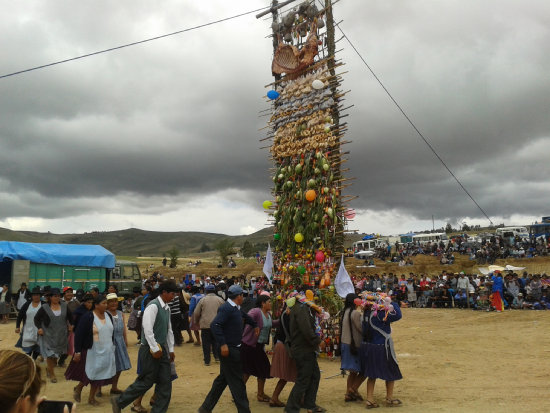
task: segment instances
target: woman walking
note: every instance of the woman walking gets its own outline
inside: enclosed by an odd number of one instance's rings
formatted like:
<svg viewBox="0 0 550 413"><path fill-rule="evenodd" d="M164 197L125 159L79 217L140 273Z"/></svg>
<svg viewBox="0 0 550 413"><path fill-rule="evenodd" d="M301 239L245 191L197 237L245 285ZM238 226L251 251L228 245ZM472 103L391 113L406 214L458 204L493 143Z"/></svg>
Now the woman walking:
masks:
<svg viewBox="0 0 550 413"><path fill-rule="evenodd" d="M285 403L280 400L279 397L287 382L295 382L297 374L296 364L289 354L286 348L285 343L290 334L289 330L290 324L290 317L289 319L290 310L285 302L283 307L279 325L274 338L275 344L270 373L271 376L279 379L269 402L270 407L285 407Z"/></svg>
<svg viewBox="0 0 550 413"><path fill-rule="evenodd" d="M271 398L265 394L264 389L266 379L270 378L270 364L264 348L269 342L271 328L273 324L278 324L278 321L274 323L270 314L271 306L270 296L261 294L256 300L256 307L249 311L248 315L255 321L260 330L259 335L256 335L253 328L247 324L243 333L241 349L241 357L243 366L244 382L246 383L250 376L257 376L257 400L261 402L270 402Z"/></svg>
<svg viewBox="0 0 550 413"><path fill-rule="evenodd" d="M367 378L367 396L366 405L367 409L375 408L380 406L374 401L374 390L377 377L386 381L386 406L391 407L399 406L403 403L398 399L393 398L394 382L403 378L398 366L391 336L391 323L402 319L402 314L397 302L391 303L391 298L372 294L366 300L362 326L363 330L363 342L361 343L360 354L361 374Z"/></svg>
<svg viewBox="0 0 550 413"><path fill-rule="evenodd" d="M67 353L68 345L68 334L73 330L72 321L72 315L65 302L61 302L61 296L59 288L52 288L49 293L50 297L49 303L43 304L36 314L34 319L34 323L38 330L40 350L41 355L47 359L47 374L53 384L57 382L54 370L58 360L62 355Z"/></svg>
<svg viewBox="0 0 550 413"><path fill-rule="evenodd" d="M38 342L38 329L33 322L36 314L41 307L41 296L40 287L34 287L31 294L31 301L26 302L21 308L17 317L15 334L21 334L21 349L35 361L40 354L40 348ZM19 329L23 321L23 330Z"/></svg>
<svg viewBox="0 0 550 413"><path fill-rule="evenodd" d="M107 299L108 311L112 318L114 330L115 359L116 367L116 373L112 380L111 394L120 394L123 392L117 387L121 372L130 369L131 365L127 350L128 343L127 338L127 331L124 323L123 314L118 308L119 299L117 295L113 293L109 293L106 298Z"/></svg>
<svg viewBox="0 0 550 413"><path fill-rule="evenodd" d="M9 319L10 305L11 295L8 290L8 285L6 284L0 288L0 312L1 324L7 324Z"/></svg>
<svg viewBox="0 0 550 413"><path fill-rule="evenodd" d="M82 388L90 383L91 387L88 400L88 404L96 406L100 404L95 398L98 388L111 383L113 377L116 373L115 351L113 341L113 325L110 314L106 313L107 307L106 297L100 295L95 299L93 310L86 313L80 318L75 335L75 352L66 374L67 379L80 381L74 391L73 396L76 401L80 402Z"/></svg>
<svg viewBox="0 0 550 413"><path fill-rule="evenodd" d="M340 337L341 347L341 369L349 371L349 375L347 381L347 390L345 396L345 402L358 401L364 400L357 390L365 379L360 373L359 347L361 343L362 331L361 320L362 316L361 312L357 310L354 300L358 298L357 294L351 293L345 297L345 305L340 323L341 339Z"/></svg>

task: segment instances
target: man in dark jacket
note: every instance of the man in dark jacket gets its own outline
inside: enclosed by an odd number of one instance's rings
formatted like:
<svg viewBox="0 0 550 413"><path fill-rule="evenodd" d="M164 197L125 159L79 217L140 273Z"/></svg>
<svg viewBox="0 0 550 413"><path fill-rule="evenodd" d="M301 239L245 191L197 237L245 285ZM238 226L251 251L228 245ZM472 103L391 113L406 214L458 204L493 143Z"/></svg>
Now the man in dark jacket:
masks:
<svg viewBox="0 0 550 413"><path fill-rule="evenodd" d="M217 315L213 320L210 327L216 341L220 348L220 373L214 381L211 389L198 411L200 413L211 413L226 387L229 386L239 413L250 413L249 403L246 392L246 386L244 382L240 352L240 348L243 329L243 321L255 328L255 335L259 336L259 329L254 320L240 309L243 299L243 289L236 284L230 287L228 291L228 301L219 307Z"/></svg>
<svg viewBox="0 0 550 413"><path fill-rule="evenodd" d="M320 380L320 372L317 360L317 356L316 352L319 346L321 340L315 331L315 319L310 306L305 303L296 302L290 312L290 332L291 354L296 363L297 371L297 376L296 381L288 398L285 412L292 413L296 413L300 412L302 397L303 399L303 405L309 412L321 412L325 410L316 405L316 398Z"/></svg>

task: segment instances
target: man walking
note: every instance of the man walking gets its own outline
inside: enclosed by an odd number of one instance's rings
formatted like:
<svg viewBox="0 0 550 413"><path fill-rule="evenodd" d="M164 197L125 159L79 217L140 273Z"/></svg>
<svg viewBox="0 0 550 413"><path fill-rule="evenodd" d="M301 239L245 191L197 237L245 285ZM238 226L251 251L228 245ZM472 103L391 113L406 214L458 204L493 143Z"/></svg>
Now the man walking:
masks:
<svg viewBox="0 0 550 413"><path fill-rule="evenodd" d="M291 354L296 363L297 371L297 376L295 384L291 391L286 404L285 412L290 413L299 413L303 398L303 406L310 412L323 412L324 409L316 405L316 398L320 380L320 370L318 365L316 352L320 343L320 338L315 332L315 321L312 309L308 304L297 302L290 311L290 332Z"/></svg>
<svg viewBox="0 0 550 413"><path fill-rule="evenodd" d="M201 336L204 359L204 364L209 367L211 359L211 352L213 353L216 361L219 361L219 347L215 340L211 330L211 324L217 313L220 306L224 304L224 300L216 294L216 289L214 285L210 284L206 286L206 296L201 299L197 305L194 312L194 322L199 324L201 332Z"/></svg>
<svg viewBox="0 0 550 413"><path fill-rule="evenodd" d="M156 397L151 413L163 413L167 411L170 402L172 389L170 364L174 359L174 338L171 326L170 311L168 303L172 301L177 291L177 287L174 281L164 281L158 288L159 296L148 304L143 314L141 344L138 354L139 361L141 365L141 372L133 384L128 387L118 398L115 394L111 398L112 409L113 413L120 413L122 409L144 394L154 385Z"/></svg>
<svg viewBox="0 0 550 413"><path fill-rule="evenodd" d="M243 329L243 320L254 328L257 337L260 331L254 320L240 309L243 299L243 289L236 283L229 288L227 302L220 306L217 314L211 324L211 329L217 343L220 347L220 373L213 382L212 387L198 411L200 413L211 413L226 387L229 386L230 390L239 413L250 413L249 405L243 375L240 353L240 348Z"/></svg>

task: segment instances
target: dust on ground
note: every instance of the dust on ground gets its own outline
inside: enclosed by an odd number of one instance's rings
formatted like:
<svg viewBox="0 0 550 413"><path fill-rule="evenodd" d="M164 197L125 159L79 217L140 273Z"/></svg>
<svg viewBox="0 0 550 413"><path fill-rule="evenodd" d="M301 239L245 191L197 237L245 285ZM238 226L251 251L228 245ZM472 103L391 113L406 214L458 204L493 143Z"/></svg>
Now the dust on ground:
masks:
<svg viewBox="0 0 550 413"><path fill-rule="evenodd" d="M403 309L403 319L393 325L393 336L400 366L404 378L396 383L395 396L403 401L402 412L496 412L500 413L526 411L533 413L548 411L550 393L548 389L548 361L550 357L550 311L506 311L501 313L454 309L409 309ZM208 367L203 365L201 348L190 344L175 348L178 378L173 383L172 399L168 413L195 412L202 402L219 370L219 364L213 363ZM358 402L344 403L346 381L340 374L340 360L320 359L321 379L317 403L331 412L347 413L365 411L365 404ZM51 400L71 400L74 382L68 382L63 378L63 369L57 368L58 383L48 383L42 392ZM129 352L133 368L121 375L120 388L126 388L135 378L137 349L135 332L129 332ZM271 413L284 411L256 401L256 381L251 377L247 387L252 412ZM15 321L0 326L0 349L13 349L16 341ZM100 407L91 407L86 404L88 388L82 392L83 403L78 406L78 413L110 412L107 387ZM216 407L216 412L236 412L227 388ZM382 406L378 411L389 410L383 404L385 394L383 382L378 381L375 390L376 401ZM271 395L276 383L276 378L266 382L266 393ZM286 400L291 388L290 382L281 393L281 400ZM146 406L152 393L150 390L143 401ZM364 384L360 391L365 397L366 389Z"/></svg>

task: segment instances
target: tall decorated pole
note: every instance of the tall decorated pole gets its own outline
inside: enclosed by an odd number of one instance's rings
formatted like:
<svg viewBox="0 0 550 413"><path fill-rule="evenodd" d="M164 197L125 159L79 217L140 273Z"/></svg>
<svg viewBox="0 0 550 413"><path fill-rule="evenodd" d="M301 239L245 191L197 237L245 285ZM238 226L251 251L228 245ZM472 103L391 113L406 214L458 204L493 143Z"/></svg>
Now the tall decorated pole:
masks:
<svg viewBox="0 0 550 413"><path fill-rule="evenodd" d="M331 285L343 249L344 231L355 213L345 205L353 197L342 194L351 179L344 178L342 165L346 162L342 148L347 142L343 140L347 123L342 123L345 93L341 89L342 74L337 71L345 64L336 58L332 0L325 0L324 8L319 9L314 1L305 1L297 5L293 0L281 2L272 1L271 9L256 17L261 17L271 12L273 19L271 28L274 51L271 69L274 81L268 85L267 97L270 104L270 117L267 136L260 140L270 142L269 148L273 164L273 200L265 200L264 205L274 226L273 281L290 289L304 284L317 286L322 289Z"/></svg>

